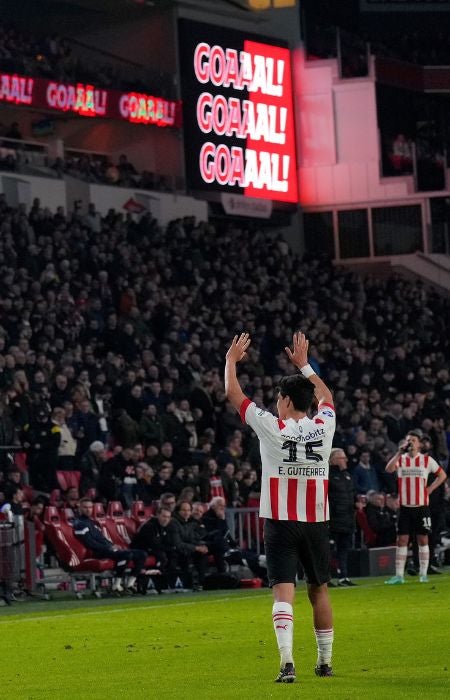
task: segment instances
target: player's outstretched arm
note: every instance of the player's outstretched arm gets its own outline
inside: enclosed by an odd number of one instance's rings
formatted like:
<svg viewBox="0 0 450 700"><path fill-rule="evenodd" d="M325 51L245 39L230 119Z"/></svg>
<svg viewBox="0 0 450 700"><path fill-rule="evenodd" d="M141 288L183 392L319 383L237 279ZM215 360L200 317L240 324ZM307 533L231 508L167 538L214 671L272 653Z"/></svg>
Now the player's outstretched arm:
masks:
<svg viewBox="0 0 450 700"><path fill-rule="evenodd" d="M332 394L326 385L318 375L314 371L308 363L308 354L309 342L303 333L299 332L293 334L293 350L286 346L285 350L291 362L300 370L304 377L308 378L315 387L315 395L318 403L326 403L333 404L333 399Z"/></svg>
<svg viewBox="0 0 450 700"><path fill-rule="evenodd" d="M225 390L227 398L237 411L239 411L243 401L247 398L243 392L237 378L236 369L237 363L244 359L248 348L251 342L250 338L248 333L243 333L239 336L235 336L230 347L226 355L225 376Z"/></svg>

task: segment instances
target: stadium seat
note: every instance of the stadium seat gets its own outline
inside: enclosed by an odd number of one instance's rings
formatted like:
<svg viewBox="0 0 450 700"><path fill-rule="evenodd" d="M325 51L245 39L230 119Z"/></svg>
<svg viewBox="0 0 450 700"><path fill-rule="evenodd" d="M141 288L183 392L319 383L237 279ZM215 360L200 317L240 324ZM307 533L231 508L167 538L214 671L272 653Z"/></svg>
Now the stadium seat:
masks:
<svg viewBox="0 0 450 700"><path fill-rule="evenodd" d="M27 457L26 452L16 452L14 455L14 465L23 473L27 472L28 471L27 466Z"/></svg>
<svg viewBox="0 0 450 700"><path fill-rule="evenodd" d="M61 508L59 511L62 524L63 523L72 526L75 519L75 516L74 511L70 508Z"/></svg>
<svg viewBox="0 0 450 700"><path fill-rule="evenodd" d="M131 539L127 527L126 519L122 504L118 501L112 501L108 503L107 512L107 526L113 542L119 546L127 547L131 544Z"/></svg>
<svg viewBox="0 0 450 700"><path fill-rule="evenodd" d="M131 515L134 520L140 525L147 521L148 519L146 512L146 508L144 505L143 501L135 501L132 505L131 511Z"/></svg>
<svg viewBox="0 0 450 700"><path fill-rule="evenodd" d="M113 542L111 535L107 526L107 518L102 503L93 503L93 507L92 518L101 529L104 536L105 537L112 542Z"/></svg>
<svg viewBox="0 0 450 700"><path fill-rule="evenodd" d="M369 547L374 546L376 542L376 535L370 527L367 520L367 516L365 510L361 509L356 511L356 521L363 534L365 546Z"/></svg>
<svg viewBox="0 0 450 700"><path fill-rule="evenodd" d="M57 480L60 487L63 491L67 491L70 488L79 488L80 481L81 477L81 471L57 471L56 474Z"/></svg>
<svg viewBox="0 0 450 700"><path fill-rule="evenodd" d="M114 561L109 559L95 559L90 556L90 553L74 535L73 529L70 525L63 523L57 509L52 506L46 506L44 514L45 535L54 548L56 555L62 566L71 572L96 573L100 573L108 571L112 571L115 567Z"/></svg>

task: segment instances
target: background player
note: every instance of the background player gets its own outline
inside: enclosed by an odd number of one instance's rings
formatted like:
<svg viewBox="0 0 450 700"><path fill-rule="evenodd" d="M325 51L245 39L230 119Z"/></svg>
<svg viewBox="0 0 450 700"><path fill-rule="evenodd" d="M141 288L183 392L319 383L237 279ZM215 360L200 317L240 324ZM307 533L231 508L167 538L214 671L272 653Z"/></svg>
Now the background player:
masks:
<svg viewBox="0 0 450 700"><path fill-rule="evenodd" d="M428 581L427 574L429 562L429 555L428 536L431 531L431 520L429 506L429 496L446 480L446 473L434 459L428 455L420 453L422 432L413 430L407 434L405 440L401 443L397 452L385 466L388 473L397 472L400 507L396 556L396 574L385 583L392 585L404 583L404 573L407 556L409 536L416 534L418 542L419 556L419 579L423 584ZM428 477L430 473L436 474L436 478L431 485L427 486Z"/></svg>
<svg viewBox="0 0 450 700"><path fill-rule="evenodd" d="M333 637L332 614L327 585L329 577L328 494L328 463L335 427L335 417L331 392L308 364L308 342L302 333L293 334L293 351L285 347L289 358L302 374L287 376L281 379L277 404L278 418L256 406L242 391L236 376L236 364L243 359L250 344L249 334L244 333L234 338L226 356L225 383L227 398L240 413L242 420L251 426L259 438L262 466L260 517L265 518L264 535L269 581L273 588L274 602L272 612L273 622L281 659L281 669L275 681L291 683L296 679L292 653L293 639L293 606L296 574L299 562L303 566L306 576L309 597L313 610L313 619L318 651L318 658L315 673L320 676L332 676L331 661ZM319 404L318 414L312 419L307 415L315 396Z"/></svg>

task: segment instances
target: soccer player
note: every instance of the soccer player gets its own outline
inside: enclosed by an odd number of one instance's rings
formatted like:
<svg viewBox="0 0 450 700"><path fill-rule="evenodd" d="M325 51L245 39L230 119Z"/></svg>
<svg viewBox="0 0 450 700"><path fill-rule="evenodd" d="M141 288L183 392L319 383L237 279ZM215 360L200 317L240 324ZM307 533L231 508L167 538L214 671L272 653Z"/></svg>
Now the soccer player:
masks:
<svg viewBox="0 0 450 700"><path fill-rule="evenodd" d="M328 463L335 426L335 417L331 392L308 364L308 341L300 331L293 336L293 350L285 348L290 361L300 370L300 374L283 377L280 383L277 405L278 418L256 406L242 391L236 375L236 364L244 358L251 341L247 332L235 337L226 355L225 384L227 398L240 413L242 420L253 428L259 439L262 465L260 516L265 518L264 537L269 581L273 590L274 602L272 610L273 624L281 659L280 670L275 682L292 683L296 679L293 655L293 607L297 567L301 564L306 574L308 594L313 610L313 618L318 654L315 672L317 676L332 676L331 660L333 637L332 611L328 595L329 567L328 506ZM319 405L318 412L313 419L307 415L316 396Z"/></svg>
<svg viewBox="0 0 450 700"><path fill-rule="evenodd" d="M421 453L421 446L422 430L411 430L400 444L399 449L386 466L386 472L391 473L396 472L398 477L398 489L400 504L396 558L396 574L385 582L391 585L404 584L404 573L407 556L409 535L417 535L419 554L419 579L422 584L428 582L427 574L429 562L429 555L428 536L431 531L431 520L429 506L429 496L446 480L446 473L434 459L428 455ZM431 472L437 476L431 485L427 486L428 477Z"/></svg>

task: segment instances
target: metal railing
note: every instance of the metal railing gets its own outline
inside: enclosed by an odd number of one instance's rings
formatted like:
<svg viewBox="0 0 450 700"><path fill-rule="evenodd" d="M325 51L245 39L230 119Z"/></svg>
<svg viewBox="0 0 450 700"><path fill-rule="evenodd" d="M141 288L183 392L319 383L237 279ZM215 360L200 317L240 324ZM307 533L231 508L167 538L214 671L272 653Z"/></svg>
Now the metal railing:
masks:
<svg viewBox="0 0 450 700"><path fill-rule="evenodd" d="M231 537L237 542L240 549L248 549L254 551L259 555L261 553L263 537L262 532L262 521L259 517L259 509L255 507L244 507L242 508L227 508L226 513L226 518Z"/></svg>

